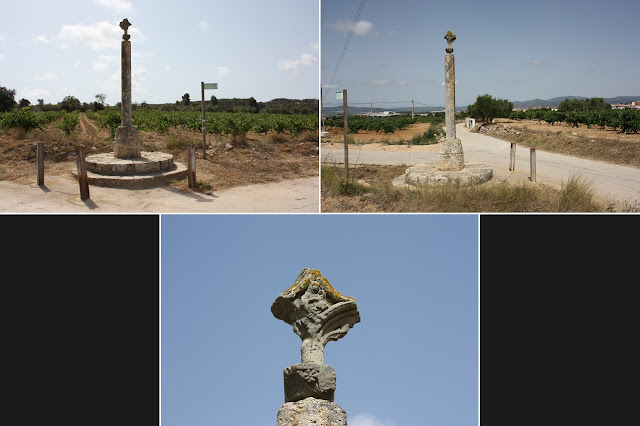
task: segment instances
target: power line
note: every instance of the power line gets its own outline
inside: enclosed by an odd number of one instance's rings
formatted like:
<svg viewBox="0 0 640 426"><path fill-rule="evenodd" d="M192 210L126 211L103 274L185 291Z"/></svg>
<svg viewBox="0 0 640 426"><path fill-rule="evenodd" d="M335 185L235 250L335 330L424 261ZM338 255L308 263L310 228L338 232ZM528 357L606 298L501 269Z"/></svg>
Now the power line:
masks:
<svg viewBox="0 0 640 426"><path fill-rule="evenodd" d="M339 68L346 52L349 43L359 19L359 17L363 9L366 0L362 0L357 11L356 16L353 22L346 40L345 44L338 61L332 77L328 86L332 86L336 75Z"/></svg>

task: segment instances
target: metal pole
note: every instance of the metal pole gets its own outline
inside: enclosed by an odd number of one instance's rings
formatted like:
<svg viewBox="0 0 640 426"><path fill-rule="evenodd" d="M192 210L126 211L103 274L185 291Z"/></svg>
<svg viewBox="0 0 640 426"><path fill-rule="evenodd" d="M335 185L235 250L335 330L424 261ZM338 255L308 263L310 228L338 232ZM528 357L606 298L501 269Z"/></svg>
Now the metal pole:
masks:
<svg viewBox="0 0 640 426"><path fill-rule="evenodd" d="M201 107L202 113L202 127L203 149L203 159L206 159L206 131L205 110L204 85L204 82L201 82L202 105Z"/></svg>
<svg viewBox="0 0 640 426"><path fill-rule="evenodd" d="M343 88L343 104L344 126L344 154L345 172L345 176L347 180L349 178L348 159L348 121L347 90Z"/></svg>

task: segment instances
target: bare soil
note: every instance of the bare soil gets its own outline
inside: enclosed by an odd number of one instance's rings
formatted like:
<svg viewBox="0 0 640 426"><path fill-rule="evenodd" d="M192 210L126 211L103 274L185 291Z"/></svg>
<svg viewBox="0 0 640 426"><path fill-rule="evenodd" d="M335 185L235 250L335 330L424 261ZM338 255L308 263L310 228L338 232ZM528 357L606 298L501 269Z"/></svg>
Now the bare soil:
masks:
<svg viewBox="0 0 640 426"><path fill-rule="evenodd" d="M382 143L382 144L406 142L410 141L414 136L421 135L429 129L430 123L415 123L403 129L397 129L394 133L390 134L361 130L356 133L349 133L347 138L352 138L355 144L359 144ZM328 127L324 130L329 132L330 136L322 137L322 142L333 143L344 143L344 129L341 127Z"/></svg>
<svg viewBox="0 0 640 426"><path fill-rule="evenodd" d="M616 164L640 167L640 133L626 134L607 127L603 130L598 126L593 126L589 128L585 125L576 128L564 123L557 123L553 125L533 120L525 120L521 121L506 119L496 119L496 124L511 128L521 133L521 135L492 133L491 136L501 139L521 144L526 147L532 147L547 151Z"/></svg>
<svg viewBox="0 0 640 426"><path fill-rule="evenodd" d="M196 177L199 184L198 191L207 192L258 183L266 183L304 177L319 176L319 150L317 133L305 134L295 139L282 135L248 133L245 138L217 135L207 135L207 159L202 159L202 133L181 129L171 129L165 136L152 132L139 131L142 151L160 151L173 154L176 162L186 164L187 144L192 143L196 146ZM44 142L45 152L45 176L70 175L76 163L76 145L84 144L87 155L113 151L113 142L108 129L99 129L95 122L81 113L78 126L69 136L56 127L57 123L51 123L43 131L35 130L26 134L18 128L0 132L0 179L24 184L33 183L37 175L37 142ZM176 188L189 191L186 178L170 184Z"/></svg>

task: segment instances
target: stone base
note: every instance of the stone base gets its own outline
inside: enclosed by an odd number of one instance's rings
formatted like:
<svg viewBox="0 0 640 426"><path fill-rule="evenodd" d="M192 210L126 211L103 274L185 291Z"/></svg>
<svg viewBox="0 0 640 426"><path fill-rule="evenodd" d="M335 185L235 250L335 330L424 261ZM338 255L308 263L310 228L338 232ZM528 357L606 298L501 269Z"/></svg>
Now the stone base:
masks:
<svg viewBox="0 0 640 426"><path fill-rule="evenodd" d="M329 401L333 401L336 387L336 374L334 369L329 365L313 363L303 363L299 364L295 364L284 369L284 378L285 402L293 402L301 400L308 397L312 397Z"/></svg>
<svg viewBox="0 0 640 426"><path fill-rule="evenodd" d="M281 406L277 414L277 426L307 426L311 425L318 426L347 426L347 416L345 411L338 405L329 401L309 397L297 402L288 402Z"/></svg>
<svg viewBox="0 0 640 426"><path fill-rule="evenodd" d="M439 143L439 158L438 169L444 171L453 171L462 170L465 166L462 144L460 139L447 139Z"/></svg>
<svg viewBox="0 0 640 426"><path fill-rule="evenodd" d="M95 186L137 188L154 186L167 184L170 179L179 180L185 178L187 174L187 167L179 163L174 163L172 155L160 152L141 152L138 158L122 159L116 157L114 153L97 154L86 157L88 183ZM71 171L77 179L77 166Z"/></svg>
<svg viewBox="0 0 640 426"><path fill-rule="evenodd" d="M466 163L462 170L452 171L446 171L440 170L438 164L417 164L407 169L404 174L394 179L392 183L395 186L415 187L423 185L441 185L449 183L458 184L461 186L467 186L480 184L489 181L493 176L493 170L489 165L478 163Z"/></svg>
<svg viewBox="0 0 640 426"><path fill-rule="evenodd" d="M136 158L141 156L141 146L138 134L138 129L134 126L119 126L116 131L116 134L114 140L114 156L121 159Z"/></svg>

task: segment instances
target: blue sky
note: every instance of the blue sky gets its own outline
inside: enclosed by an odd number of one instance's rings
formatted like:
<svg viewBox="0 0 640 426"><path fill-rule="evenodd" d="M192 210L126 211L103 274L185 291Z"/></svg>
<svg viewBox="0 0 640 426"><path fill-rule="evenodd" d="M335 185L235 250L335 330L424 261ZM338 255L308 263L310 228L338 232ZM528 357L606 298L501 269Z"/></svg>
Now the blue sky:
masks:
<svg viewBox="0 0 640 426"><path fill-rule="evenodd" d="M362 318L340 341L327 343L324 361L337 371L336 403L347 411L350 426L477 426L478 420L478 215L320 215L165 215L161 216L161 409L163 426L266 425L275 424L277 410L284 402L282 369L300 361L300 339L288 324L274 318L269 309L279 293L291 286L304 266L318 269L341 294L355 298Z"/></svg>
<svg viewBox="0 0 640 426"><path fill-rule="evenodd" d="M443 37L449 29L458 37L453 44L456 66L456 105L461 106L475 102L477 96L488 93L495 97L516 101L563 96L608 97L640 95L640 58L638 54L640 3L636 0L611 0L606 2L590 0L544 0L525 2L487 0L482 2L463 0L457 2L413 0L382 1L370 0L365 3L341 64L332 83L338 61L362 0L323 0L321 15L321 73L324 101L327 106L342 103L335 100L335 92L347 88L349 104L363 103L362 108L368 108L370 102L379 107L392 109L394 105L381 102L410 101L401 106L410 106L411 98L422 104L444 106L444 57L447 44Z"/></svg>
<svg viewBox="0 0 640 426"><path fill-rule="evenodd" d="M184 93L189 93L192 100L201 99L200 82L218 82L219 89L204 92L207 99L214 95L220 98L246 98L252 96L259 101L268 101L274 98L319 98L319 6L317 0L242 0L236 1L206 0L158 1L146 0L67 0L54 2L46 0L14 1L0 0L0 85L17 91L16 101L24 97L33 103L42 98L47 103L57 103L70 94L85 102L93 102L97 93L107 94L106 103L113 105L120 100L120 46L123 32L118 25L125 17L129 19L132 48L133 102L163 103L179 101Z"/></svg>

